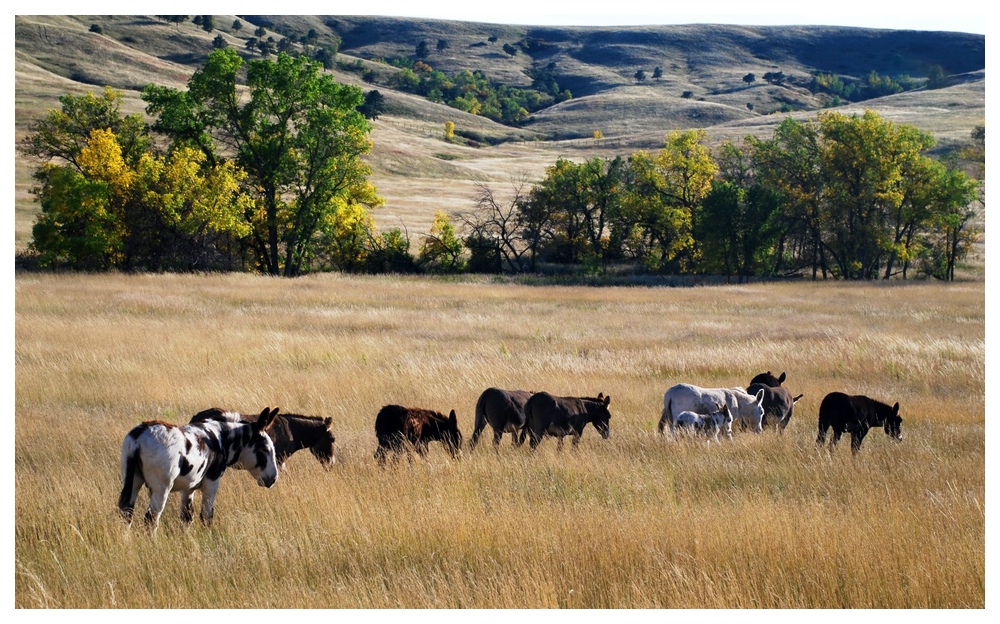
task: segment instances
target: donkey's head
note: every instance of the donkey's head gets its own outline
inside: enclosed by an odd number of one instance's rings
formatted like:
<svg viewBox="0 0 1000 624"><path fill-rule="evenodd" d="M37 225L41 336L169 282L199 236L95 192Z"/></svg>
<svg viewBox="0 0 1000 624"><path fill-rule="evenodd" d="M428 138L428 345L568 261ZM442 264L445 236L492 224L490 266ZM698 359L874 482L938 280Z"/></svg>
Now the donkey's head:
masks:
<svg viewBox="0 0 1000 624"><path fill-rule="evenodd" d="M336 443L334 434L330 429L332 421L331 417L327 417L322 421L323 427L316 439L309 447L311 452L321 463L326 468L332 467L336 461L335 453Z"/></svg>
<svg viewBox="0 0 1000 624"><path fill-rule="evenodd" d="M898 441L902 441L901 425L902 419L899 415L899 404L897 401L891 409L891 413L886 416L884 424L884 430L887 435Z"/></svg>
<svg viewBox="0 0 1000 624"><path fill-rule="evenodd" d="M446 446L453 457L458 457L461 453L461 448L463 440L462 435L459 429L456 412L452 408L448 418L439 422L440 439Z"/></svg>
<svg viewBox="0 0 1000 624"><path fill-rule="evenodd" d="M611 398L600 393L599 394L596 401L588 403L588 409L590 416L590 421L593 425L595 429L604 439L608 439L611 433L610 428L610 424L611 414L609 408Z"/></svg>
<svg viewBox="0 0 1000 624"><path fill-rule="evenodd" d="M749 385L760 384L771 387L779 387L786 378L785 372L782 372L778 378L774 376L771 371L766 371L765 373L761 373L752 378Z"/></svg>
<svg viewBox="0 0 1000 624"><path fill-rule="evenodd" d="M276 482L278 474L278 470L273 443L266 431L272 423L279 412L279 408L264 408L256 421L245 424L246 430L243 437L238 462L254 476L259 485L270 488Z"/></svg>

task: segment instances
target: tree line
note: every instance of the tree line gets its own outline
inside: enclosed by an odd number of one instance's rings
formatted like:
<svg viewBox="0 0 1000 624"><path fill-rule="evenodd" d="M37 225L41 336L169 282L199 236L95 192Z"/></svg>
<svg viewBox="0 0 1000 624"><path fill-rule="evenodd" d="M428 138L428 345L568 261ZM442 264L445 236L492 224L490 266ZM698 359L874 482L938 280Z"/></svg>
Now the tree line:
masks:
<svg viewBox="0 0 1000 624"><path fill-rule="evenodd" d="M747 137L741 145L727 141L713 151L707 147L705 131L672 132L662 149L655 153L639 151L626 157L594 158L578 164L562 158L547 169L544 179L535 185L516 184L502 201L493 189L481 186L475 209L459 215L470 232L472 255L487 255L496 271L535 271L539 262L572 263L598 274L619 262L646 272L658 274L716 274L738 279L805 274L813 278L862 279L925 276L954 280L956 264L965 258L980 233L974 225L981 186L956 165L928 157L934 138L912 126L892 123L870 110L859 116L825 111L814 121L783 120L770 139Z"/></svg>
<svg viewBox="0 0 1000 624"><path fill-rule="evenodd" d="M827 111L809 123L785 119L769 139L752 138L710 149L705 131L671 132L661 150L585 161L556 160L539 182L518 181L504 194L482 184L469 209L450 216L440 211L414 253L405 229L378 230L371 212L382 203L363 158L371 148L368 104L360 88L336 82L315 60L279 53L275 60L244 60L233 49L215 49L182 90L149 84L141 93L149 119L120 113L122 94L114 90L60 98L61 107L34 123L18 150L38 161L33 192L41 207L29 247L30 260L42 267L142 271L238 270L288 276L327 270L355 272L539 272L559 264L597 275L616 265L652 274L720 274L737 278L799 274L847 279L930 276L949 280L977 237L974 205L980 186L953 164L928 157L934 138L912 126L895 124L870 111L852 116ZM985 129L973 138L985 147Z"/></svg>

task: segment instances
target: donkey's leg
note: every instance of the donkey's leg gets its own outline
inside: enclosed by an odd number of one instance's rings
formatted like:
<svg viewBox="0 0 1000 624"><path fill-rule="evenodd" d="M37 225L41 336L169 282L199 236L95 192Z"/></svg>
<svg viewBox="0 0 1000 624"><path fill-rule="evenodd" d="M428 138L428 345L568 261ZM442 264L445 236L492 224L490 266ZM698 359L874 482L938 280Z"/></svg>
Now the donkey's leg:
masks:
<svg viewBox="0 0 1000 624"><path fill-rule="evenodd" d="M496 449L498 449L502 439L503 431L502 429L495 429L494 432L493 442Z"/></svg>
<svg viewBox="0 0 1000 624"><path fill-rule="evenodd" d="M532 429L527 429L530 438L529 441L529 445L531 449L536 449L540 442L542 438L542 434L536 432Z"/></svg>
<svg viewBox="0 0 1000 624"><path fill-rule="evenodd" d="M200 518L203 524L207 527L211 526L214 514L214 501L220 484L220 480L213 481L207 480L203 482L201 489L202 493L202 500Z"/></svg>
<svg viewBox="0 0 1000 624"><path fill-rule="evenodd" d="M852 454L856 454L860 449L862 442L868 431L868 426L859 426L851 430L851 444Z"/></svg>
<svg viewBox="0 0 1000 624"><path fill-rule="evenodd" d="M186 489L181 491L180 517L183 523L187 525L191 523L193 519L193 490Z"/></svg>
<svg viewBox="0 0 1000 624"><path fill-rule="evenodd" d="M158 527L160 517L164 508L170 492L170 486L164 487L160 486L156 487L150 486L150 505L144 519L147 528L154 530Z"/></svg>
<svg viewBox="0 0 1000 624"><path fill-rule="evenodd" d="M845 431L845 429L835 426L833 428L833 433L830 444L831 447L835 446L840 440L842 436Z"/></svg>
<svg viewBox="0 0 1000 624"><path fill-rule="evenodd" d="M820 422L818 426L818 434L816 440L816 445L823 445L826 440L826 433L829 426L825 423Z"/></svg>

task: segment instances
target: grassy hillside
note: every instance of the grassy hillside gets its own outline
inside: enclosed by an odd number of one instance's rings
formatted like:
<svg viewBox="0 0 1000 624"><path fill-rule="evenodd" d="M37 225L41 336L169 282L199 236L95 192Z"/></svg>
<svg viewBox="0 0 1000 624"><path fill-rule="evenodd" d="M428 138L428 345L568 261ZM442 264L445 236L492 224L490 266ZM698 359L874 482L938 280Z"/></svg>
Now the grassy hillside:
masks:
<svg viewBox="0 0 1000 624"><path fill-rule="evenodd" d="M550 28L379 17L311 16L216 16L212 34L189 22L170 24L151 16L16 16L15 21L15 138L21 138L32 120L58 105L57 96L112 86L125 92L128 112L143 110L137 91L148 82L181 87L211 49L212 38L220 34L239 51L258 25L275 39L317 31L317 45L341 37L339 60L375 71L376 83L365 83L357 72L334 69L337 79L385 94L389 110L374 123L373 181L387 202L375 215L380 227L406 226L412 236L427 230L435 210L467 210L478 181L501 187L512 178L538 179L557 157L580 158L659 148L667 131L705 127L712 143L752 134L767 136L786 113L773 113L785 105L795 117L811 117L829 101L803 87L817 70L857 79L871 71L924 78L930 65L941 65L953 85L945 89L915 91L844 107L845 112L871 107L894 121L911 123L935 134L943 151L968 143L971 130L985 119L984 36L966 34L821 27L745 27L706 25L617 28ZM553 66L561 87L571 90L574 98L533 114L524 126L512 128L392 89L385 82L397 70L376 60L413 55L421 40L428 43L427 64L448 73L482 69L492 79L512 85L530 86L525 69ZM16 156L15 235L18 250L26 245L36 209L29 194L29 163ZM461 133L504 143L490 147L484 140L461 145L443 142L443 123L452 119ZM783 85L767 84L762 76L780 70L787 78ZM633 76L641 68L648 77L640 83ZM589 138L598 129L606 139L596 142ZM518 48L513 56L503 51L504 43ZM753 84L742 81L747 72L758 76ZM651 77L656 66L664 73L658 80ZM237 18L244 26L238 32L231 27ZM103 33L89 32L95 23ZM448 47L436 48L442 38Z"/></svg>

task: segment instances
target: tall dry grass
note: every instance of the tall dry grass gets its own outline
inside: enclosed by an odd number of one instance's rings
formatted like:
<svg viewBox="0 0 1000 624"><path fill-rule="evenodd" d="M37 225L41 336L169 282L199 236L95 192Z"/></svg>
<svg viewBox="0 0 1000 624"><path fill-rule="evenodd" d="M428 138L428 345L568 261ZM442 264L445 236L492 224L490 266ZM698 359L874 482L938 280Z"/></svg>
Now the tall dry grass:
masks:
<svg viewBox="0 0 1000 624"><path fill-rule="evenodd" d="M676 289L540 287L411 278L322 276L288 280L242 275L21 275L16 278L15 601L16 607L483 607L801 607L982 608L985 604L985 284L784 284ZM255 412L266 406L332 417L340 449L337 467L326 473L306 451L292 457L274 489L264 490L238 471L222 480L213 527L182 528L174 494L154 536L117 518L120 440L133 425L150 418L179 422L210 405ZM375 413L388 402L455 411L468 440L477 394L490 385L576 395L611 394L612 438L604 441L588 428L578 449L558 453L549 439L536 452L485 442L455 462L435 444L426 458L378 469L373 459ZM804 396L786 433L740 434L721 444L665 440L654 434L664 391L675 382L741 387L762 370L786 371L788 388ZM823 396L834 389L902 403L904 442L898 445L874 429L855 459L845 442L832 453L815 449L816 412Z"/></svg>

